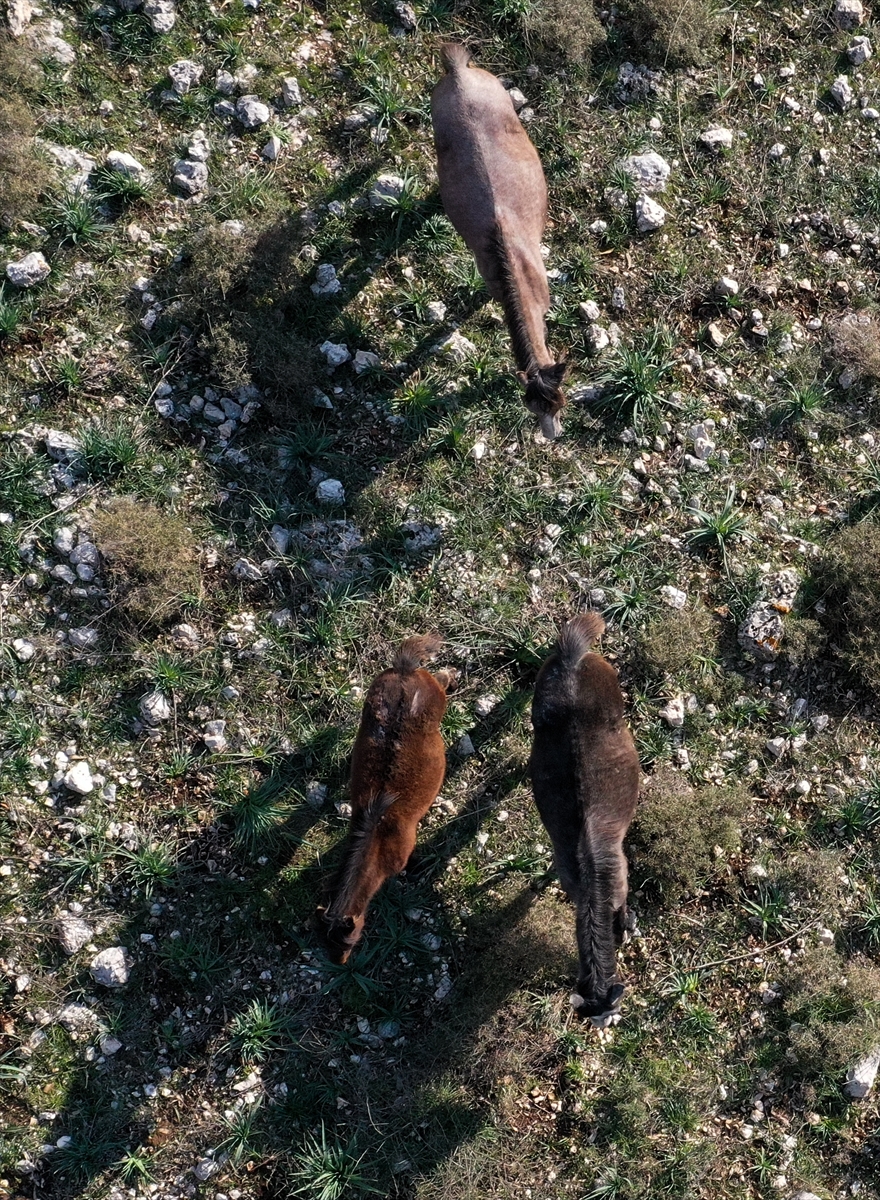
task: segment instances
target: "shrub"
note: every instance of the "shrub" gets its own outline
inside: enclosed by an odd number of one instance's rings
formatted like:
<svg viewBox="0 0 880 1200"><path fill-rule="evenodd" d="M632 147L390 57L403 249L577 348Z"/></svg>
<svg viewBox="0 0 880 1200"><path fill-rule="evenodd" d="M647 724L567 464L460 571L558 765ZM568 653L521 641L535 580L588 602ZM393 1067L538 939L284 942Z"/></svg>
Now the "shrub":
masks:
<svg viewBox="0 0 880 1200"><path fill-rule="evenodd" d="M151 504L129 497L121 497L110 501L93 519L93 536L104 558L116 605L139 627L162 626L177 616L186 597L200 592L200 578L192 534L179 518Z"/></svg>
<svg viewBox="0 0 880 1200"><path fill-rule="evenodd" d="M791 960L781 978L785 992L782 1011L791 1022L787 1031L789 1046L787 1057L805 1078L838 1079L854 1061L878 1043L878 998L880 994L880 971L867 960L857 956L844 960L830 947L818 946Z"/></svg>
<svg viewBox="0 0 880 1200"><path fill-rule="evenodd" d="M829 340L829 353L839 368L848 370L855 379L880 380L880 320L867 314L860 314L855 318L841 321L832 328Z"/></svg>
<svg viewBox="0 0 880 1200"><path fill-rule="evenodd" d="M840 647L844 661L869 689L880 688L880 527L864 521L858 526L842 530L830 539L813 581L824 602L824 621L834 642Z"/></svg>
<svg viewBox="0 0 880 1200"><path fill-rule="evenodd" d="M265 390L268 407L276 419L283 424L294 412L310 405L319 367L316 352L295 327L303 302L296 297L306 285L295 258L300 239L295 223L289 217L255 234L239 235L221 226L209 226L194 240L178 289L182 299L182 315L193 330L213 376L225 388L235 388L254 380Z"/></svg>
<svg viewBox="0 0 880 1200"><path fill-rule="evenodd" d="M36 124L22 91L27 89L31 67L21 48L0 32L0 128L3 132L0 142L0 225L10 229L33 212L51 179L49 167L38 154L34 139Z"/></svg>
<svg viewBox="0 0 880 1200"><path fill-rule="evenodd" d="M740 842L740 826L750 802L749 794L736 787L694 789L681 774L665 763L655 771L644 787L629 839L632 868L638 886L649 884L658 889L668 903L674 903L684 894L695 891L709 879L716 869L715 847L719 845L724 852L732 852Z"/></svg>
<svg viewBox="0 0 880 1200"><path fill-rule="evenodd" d="M606 31L599 20L591 3L577 0L538 0L522 20L528 42L555 54L560 54L569 62L575 64L587 64L595 50L606 42Z"/></svg>
<svg viewBox="0 0 880 1200"><path fill-rule="evenodd" d="M647 669L649 673L659 676L674 675L692 671L700 658L712 658L718 652L716 623L709 611L702 607L691 610L687 609L666 613L651 620L639 638L639 660Z"/></svg>
<svg viewBox="0 0 880 1200"><path fill-rule="evenodd" d="M669 69L704 65L714 57L725 23L711 0L625 0L621 6L619 24L625 35L627 43L639 49L639 61Z"/></svg>

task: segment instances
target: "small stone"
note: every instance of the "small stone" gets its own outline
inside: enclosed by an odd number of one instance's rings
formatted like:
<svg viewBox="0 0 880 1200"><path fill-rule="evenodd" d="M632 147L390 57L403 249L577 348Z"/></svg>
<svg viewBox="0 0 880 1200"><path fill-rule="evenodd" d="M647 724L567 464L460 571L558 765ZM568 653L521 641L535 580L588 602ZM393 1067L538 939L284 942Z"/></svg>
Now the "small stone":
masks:
<svg viewBox="0 0 880 1200"><path fill-rule="evenodd" d="M865 11L862 0L836 0L832 14L832 18L836 26L841 30L848 31L856 28L864 22Z"/></svg>
<svg viewBox="0 0 880 1200"><path fill-rule="evenodd" d="M371 208L381 208L399 201L407 187L407 182L403 177L389 173L384 173L379 175L371 187L368 194L369 201Z"/></svg>
<svg viewBox="0 0 880 1200"><path fill-rule="evenodd" d="M324 805L327 799L328 793L328 787L317 781L311 781L307 783L305 795L306 802L313 808L318 809Z"/></svg>
<svg viewBox="0 0 880 1200"><path fill-rule="evenodd" d="M245 582L257 582L261 581L263 577L263 573L260 567L247 558L241 558L233 564L232 573L235 579Z"/></svg>
<svg viewBox="0 0 880 1200"><path fill-rule="evenodd" d="M699 135L698 140L704 147L716 153L723 149L730 149L733 144L734 136L733 131L722 127L711 127Z"/></svg>
<svg viewBox="0 0 880 1200"><path fill-rule="evenodd" d="M723 276L716 281L712 290L714 296L718 298L723 298L735 296L739 293L740 288L737 280L728 276Z"/></svg>
<svg viewBox="0 0 880 1200"><path fill-rule="evenodd" d="M590 323L598 322L601 316L601 311L599 306L593 299L579 303L578 308L583 319Z"/></svg>
<svg viewBox="0 0 880 1200"><path fill-rule="evenodd" d="M395 0L393 8L403 30L407 32L412 32L416 30L417 26L417 18L414 8L405 0Z"/></svg>
<svg viewBox="0 0 880 1200"><path fill-rule="evenodd" d="M110 1057L117 1053L123 1047L123 1043L118 1039L112 1035L107 1035L100 1040L99 1047L102 1054L107 1057Z"/></svg>
<svg viewBox="0 0 880 1200"><path fill-rule="evenodd" d="M107 99L103 99L98 106L99 115L107 117L115 111L115 106L111 100Z"/></svg>
<svg viewBox="0 0 880 1200"><path fill-rule="evenodd" d="M598 324L594 324L589 325L585 333L585 343L588 354L595 356L599 354L610 345L611 341L609 333L605 328Z"/></svg>
<svg viewBox="0 0 880 1200"><path fill-rule="evenodd" d="M13 37L17 38L21 37L32 20L33 10L30 0L8 0L7 9L7 18L10 32Z"/></svg>
<svg viewBox="0 0 880 1200"><path fill-rule="evenodd" d="M618 163L622 170L626 172L641 191L649 193L661 192L665 189L671 170L670 166L667 161L654 151L650 151L639 155L631 156Z"/></svg>
<svg viewBox="0 0 880 1200"><path fill-rule="evenodd" d="M720 349L724 344L726 340L725 336L720 327L717 323L713 322L707 326L706 335L706 339L710 346L716 349Z"/></svg>
<svg viewBox="0 0 880 1200"><path fill-rule="evenodd" d="M106 166L113 171L137 179L146 181L149 177L149 173L146 167L129 153L113 150L108 153L105 160Z"/></svg>
<svg viewBox="0 0 880 1200"><path fill-rule="evenodd" d="M467 757L471 756L476 752L471 738L466 732L459 739L455 747L456 754L461 757Z"/></svg>
<svg viewBox="0 0 880 1200"><path fill-rule="evenodd" d="M880 1044L871 1051L858 1060L847 1072L846 1080L842 1088L850 1099L863 1099L869 1095L872 1090L880 1065Z"/></svg>
<svg viewBox="0 0 880 1200"><path fill-rule="evenodd" d="M167 697L160 690L153 690L142 697L139 706L139 712L144 723L151 726L156 726L172 718L173 712L172 706Z"/></svg>
<svg viewBox="0 0 880 1200"><path fill-rule="evenodd" d="M64 952L69 956L74 955L94 938L94 930L86 921L79 917L65 913L58 920L59 941Z"/></svg>
<svg viewBox="0 0 880 1200"><path fill-rule="evenodd" d="M235 112L238 119L246 129L255 129L265 124L271 119L271 112L268 106L255 95L240 96L235 108Z"/></svg>
<svg viewBox="0 0 880 1200"><path fill-rule="evenodd" d="M214 87L221 94L225 96L232 95L235 89L235 78L228 70L221 70L216 73Z"/></svg>
<svg viewBox="0 0 880 1200"><path fill-rule="evenodd" d="M844 75L840 75L835 79L830 88L830 93L832 98L841 110L845 110L853 105L855 98L855 94L849 82L848 78Z"/></svg>
<svg viewBox="0 0 880 1200"><path fill-rule="evenodd" d="M664 603L674 610L682 610L685 606L687 599L687 593L671 585L664 585L659 589L659 593Z"/></svg>
<svg viewBox="0 0 880 1200"><path fill-rule="evenodd" d="M197 1163L192 1169L193 1175L201 1182L205 1182L218 1170L219 1164L208 1158L204 1158Z"/></svg>
<svg viewBox="0 0 880 1200"><path fill-rule="evenodd" d="M109 988L118 988L124 986L128 981L133 961L123 946L117 946L100 951L92 960L90 967L90 972L96 983Z"/></svg>
<svg viewBox="0 0 880 1200"><path fill-rule="evenodd" d="M173 0L144 0L143 11L148 18L153 32L161 34L170 32L176 22L176 6Z"/></svg>
<svg viewBox="0 0 880 1200"><path fill-rule="evenodd" d="M94 783L88 762L84 760L78 760L66 772L63 777L64 786L69 790L81 795L88 795L94 790Z"/></svg>
<svg viewBox="0 0 880 1200"><path fill-rule="evenodd" d="M441 301L433 301L428 304L425 309L426 319L431 323L436 324L441 323L445 318L447 310L447 306Z"/></svg>
<svg viewBox="0 0 880 1200"><path fill-rule="evenodd" d="M271 528L269 535L269 541L273 551L280 557L284 557L288 550L290 539L290 533L288 529L275 523Z"/></svg>
<svg viewBox="0 0 880 1200"><path fill-rule="evenodd" d="M226 724L225 720L214 720L206 723L204 728L203 739L205 745L208 750L213 753L221 753L226 750L228 744L225 734L225 728Z"/></svg>
<svg viewBox="0 0 880 1200"><path fill-rule="evenodd" d="M458 363L465 361L476 353L476 346L457 330L453 330L443 341L434 346L434 353L439 355L451 362Z"/></svg>
<svg viewBox="0 0 880 1200"><path fill-rule="evenodd" d="M282 100L285 106L289 108L298 106L302 104L302 98L300 86L296 78L292 76L287 76L282 79Z"/></svg>
<svg viewBox="0 0 880 1200"><path fill-rule="evenodd" d="M99 639L99 633L97 629L92 627L71 628L68 633L68 641L74 648L82 651L96 649Z"/></svg>
<svg viewBox="0 0 880 1200"><path fill-rule="evenodd" d="M268 161L277 161L281 151L283 144L280 137L273 133L261 151L261 156Z"/></svg>
<svg viewBox="0 0 880 1200"><path fill-rule="evenodd" d="M343 485L339 480L333 479L326 479L318 483L316 490L316 499L323 504L331 504L338 505L345 503L345 493Z"/></svg>
<svg viewBox="0 0 880 1200"><path fill-rule="evenodd" d="M484 441L477 441L470 447L469 455L475 462L479 462L485 455L488 447Z"/></svg>
<svg viewBox="0 0 880 1200"><path fill-rule="evenodd" d="M823 927L816 931L820 944L827 946L833 946L835 941L835 935L830 929Z"/></svg>
<svg viewBox="0 0 880 1200"><path fill-rule="evenodd" d="M24 663L33 659L36 653L36 647L33 642L23 638L16 638L12 644L13 652L20 662Z"/></svg>
<svg viewBox="0 0 880 1200"><path fill-rule="evenodd" d="M788 746L787 738L779 736L768 740L765 744L765 748L769 754L775 758L780 758L785 752Z"/></svg>
<svg viewBox="0 0 880 1200"><path fill-rule="evenodd" d="M852 39L846 50L847 57L853 65L858 66L862 65L872 57L873 53L872 45L868 37L863 36L859 36Z"/></svg>
<svg viewBox="0 0 880 1200"><path fill-rule="evenodd" d="M673 728L679 728L683 726L685 718L685 705L684 698L680 695L668 700L665 706L659 710L659 716L664 720Z"/></svg>
<svg viewBox="0 0 880 1200"><path fill-rule="evenodd" d="M665 209L648 195L640 195L636 201L635 208L636 225L639 232L644 233L655 231L665 225L666 215Z"/></svg>
<svg viewBox="0 0 880 1200"><path fill-rule="evenodd" d="M488 694L478 698L474 706L475 713L478 718L484 719L491 714L501 701L501 697L495 694Z"/></svg>
<svg viewBox="0 0 880 1200"><path fill-rule="evenodd" d="M519 112L528 102L526 97L519 88L508 88L508 94L513 104L515 111Z"/></svg>
<svg viewBox="0 0 880 1200"><path fill-rule="evenodd" d="M51 569L49 573L51 577L69 585L75 584L77 577L73 570L65 564L57 564Z"/></svg>
<svg viewBox="0 0 880 1200"><path fill-rule="evenodd" d="M205 191L208 183L208 168L204 161L193 161L186 159L180 159L174 164L172 182L176 187L189 196L198 195Z"/></svg>
<svg viewBox="0 0 880 1200"><path fill-rule="evenodd" d="M619 312L625 311L627 307L627 303L624 288L619 285L613 288L611 296L611 306Z"/></svg>
<svg viewBox="0 0 880 1200"><path fill-rule="evenodd" d="M176 94L181 96L186 94L200 82L203 72L203 66L191 60L183 59L172 64L168 69L168 74L171 80L173 89Z"/></svg>
<svg viewBox="0 0 880 1200"><path fill-rule="evenodd" d="M9 262L6 267L5 273L8 280L16 287L27 288L40 284L49 276L51 269L43 254L39 252L33 252L16 262Z"/></svg>
<svg viewBox="0 0 880 1200"><path fill-rule="evenodd" d="M776 142L768 149L768 158L773 161L778 161L785 157L788 148L781 142Z"/></svg>
<svg viewBox="0 0 880 1200"><path fill-rule="evenodd" d="M688 438L692 442L695 457L702 460L707 460L714 452L716 447L714 441L710 438L706 423L699 423L692 426L688 431Z"/></svg>
<svg viewBox="0 0 880 1200"><path fill-rule="evenodd" d="M69 555L75 546L76 530L69 526L59 528L55 533L53 539L53 546L60 554Z"/></svg>
<svg viewBox="0 0 880 1200"><path fill-rule="evenodd" d="M335 368L349 361L352 356L347 346L343 344L336 344L326 340L319 348L320 352L324 355L327 362L331 368Z"/></svg>
<svg viewBox="0 0 880 1200"><path fill-rule="evenodd" d="M377 368L382 364L379 356L372 352L362 350L358 350L354 355L353 362L355 373L359 375L368 370Z"/></svg>
<svg viewBox="0 0 880 1200"><path fill-rule="evenodd" d="M210 143L203 129L198 129L193 134L187 147L187 156L192 160L198 162L206 162L209 157L211 148Z"/></svg>

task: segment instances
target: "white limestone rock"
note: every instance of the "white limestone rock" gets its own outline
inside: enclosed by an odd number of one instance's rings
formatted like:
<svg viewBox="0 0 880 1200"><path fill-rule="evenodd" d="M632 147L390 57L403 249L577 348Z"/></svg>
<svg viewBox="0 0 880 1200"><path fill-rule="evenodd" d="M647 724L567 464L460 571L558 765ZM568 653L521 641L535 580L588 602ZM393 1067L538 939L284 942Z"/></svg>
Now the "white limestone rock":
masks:
<svg viewBox="0 0 880 1200"><path fill-rule="evenodd" d="M86 760L78 760L67 770L63 777L64 786L70 791L80 795L88 795L95 789L89 764Z"/></svg>
<svg viewBox="0 0 880 1200"><path fill-rule="evenodd" d="M318 483L316 490L316 499L323 504L334 505L343 504L345 501L345 494L343 485L339 480L331 479L326 479Z"/></svg>
<svg viewBox="0 0 880 1200"><path fill-rule="evenodd" d="M844 1090L849 1098L861 1100L867 1097L873 1088L880 1064L880 1044L871 1051L858 1060L847 1072Z"/></svg>
<svg viewBox="0 0 880 1200"><path fill-rule="evenodd" d="M203 740L206 747L211 753L223 753L229 744L225 735L225 728L226 724L225 720L214 720L206 723L203 736Z"/></svg>
<svg viewBox="0 0 880 1200"><path fill-rule="evenodd" d="M869 38L864 36L859 36L852 39L847 48L846 54L849 60L854 66L861 66L873 56L873 48Z"/></svg>
<svg viewBox="0 0 880 1200"><path fill-rule="evenodd" d="M857 28L864 22L865 12L862 0L836 0L832 14L832 18L836 26L841 30L848 31Z"/></svg>
<svg viewBox="0 0 880 1200"><path fill-rule="evenodd" d="M635 213L637 229L642 233L652 232L661 228L665 223L667 214L665 209L648 195L640 195L635 202Z"/></svg>
<svg viewBox="0 0 880 1200"><path fill-rule="evenodd" d="M58 931L59 941L64 952L69 956L74 955L91 941L94 936L94 929L82 918L65 912L58 920Z"/></svg>
<svg viewBox="0 0 880 1200"><path fill-rule="evenodd" d="M698 141L705 148L716 153L724 149L729 149L733 146L734 132L724 127L715 126L708 129L699 135Z"/></svg>
<svg viewBox="0 0 880 1200"><path fill-rule="evenodd" d="M198 85L203 75L203 66L191 60L183 59L172 64L167 70L172 83L172 87L175 93L181 96L187 94L193 87Z"/></svg>
<svg viewBox="0 0 880 1200"><path fill-rule="evenodd" d="M153 32L161 34L170 32L176 22L177 12L174 0L144 0L143 11L148 18Z"/></svg>
<svg viewBox="0 0 880 1200"><path fill-rule="evenodd" d="M112 171L146 182L149 178L149 171L142 163L133 156L125 152L114 150L108 153L105 160L105 165Z"/></svg>
<svg viewBox="0 0 880 1200"><path fill-rule="evenodd" d="M390 173L382 173L377 178L369 190L369 203L372 208L381 208L399 200L406 188L406 180L398 175Z"/></svg>
<svg viewBox="0 0 880 1200"><path fill-rule="evenodd" d="M51 269L43 254L37 251L29 254L16 262L8 262L5 273L10 283L19 288L29 288L41 283L49 276Z"/></svg>
<svg viewBox="0 0 880 1200"><path fill-rule="evenodd" d="M124 947L116 946L100 951L92 960L90 967L90 973L96 983L109 988L119 988L125 986L129 979L133 960Z"/></svg>
<svg viewBox="0 0 880 1200"><path fill-rule="evenodd" d="M476 346L457 330L453 330L446 338L434 346L434 353L453 363L459 363L465 361L476 353Z"/></svg>
<svg viewBox="0 0 880 1200"><path fill-rule="evenodd" d="M342 291L342 284L338 278L335 266L325 263L318 266L316 270L316 279L310 289L315 296L335 295ZM347 361L347 358L342 360Z"/></svg>
<svg viewBox="0 0 880 1200"><path fill-rule="evenodd" d="M638 189L646 193L662 192L666 187L671 171L669 163L660 155L652 150L638 155L629 156L618 164L632 179Z"/></svg>
<svg viewBox="0 0 880 1200"><path fill-rule="evenodd" d="M302 102L301 90L297 79L292 76L287 76L282 79L282 99L284 106L288 108L300 106Z"/></svg>
<svg viewBox="0 0 880 1200"><path fill-rule="evenodd" d="M239 98L235 108L236 117L246 129L255 129L267 123L271 117L271 109L255 95L244 95Z"/></svg>
<svg viewBox="0 0 880 1200"><path fill-rule="evenodd" d="M208 169L205 161L191 161L187 159L181 159L174 164L172 183L181 191L190 196L197 196L204 192L208 184Z"/></svg>
<svg viewBox="0 0 880 1200"><path fill-rule="evenodd" d="M845 110L851 107L855 99L855 94L846 75L840 75L835 79L830 88L830 93L832 98L841 110Z"/></svg>
<svg viewBox="0 0 880 1200"><path fill-rule="evenodd" d="M170 720L173 714L172 706L167 697L160 690L153 690L142 697L139 706L139 713L144 723L150 726L157 726L166 721Z"/></svg>
<svg viewBox="0 0 880 1200"><path fill-rule="evenodd" d="M349 361L352 357L347 345L333 343L328 340L321 344L319 350L324 356L328 364L331 368L335 368Z"/></svg>
<svg viewBox="0 0 880 1200"><path fill-rule="evenodd" d="M76 649L82 651L92 650L96 649L99 641L99 633L96 628L87 626L70 629L68 633L68 642Z"/></svg>

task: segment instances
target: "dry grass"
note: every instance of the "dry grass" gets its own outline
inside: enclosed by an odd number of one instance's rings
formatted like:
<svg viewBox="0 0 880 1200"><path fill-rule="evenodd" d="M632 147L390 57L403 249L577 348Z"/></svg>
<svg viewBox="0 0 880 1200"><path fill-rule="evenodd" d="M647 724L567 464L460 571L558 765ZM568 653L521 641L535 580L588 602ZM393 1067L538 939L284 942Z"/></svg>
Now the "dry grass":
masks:
<svg viewBox="0 0 880 1200"><path fill-rule="evenodd" d="M832 329L829 340L829 350L839 369L846 370L856 379L880 380L880 321L867 314L860 314L857 318L839 322Z"/></svg>
<svg viewBox="0 0 880 1200"><path fill-rule="evenodd" d="M672 676L693 670L697 657L713 657L717 650L717 622L704 607L666 613L651 620L640 637L639 662L648 674L659 676Z"/></svg>
<svg viewBox="0 0 880 1200"><path fill-rule="evenodd" d="M302 240L295 220L286 218L256 234L238 235L221 226L209 226L195 237L179 286L187 322L191 325L211 376L223 387L231 390L254 381L265 390L268 408L282 424L292 413L309 407L316 381L317 359L314 348L296 330L297 295L305 285L295 257Z"/></svg>
<svg viewBox="0 0 880 1200"><path fill-rule="evenodd" d="M715 56L725 24L715 5L707 0L627 0L621 7L620 26L627 42L638 48L639 54L637 61L669 69L704 65Z"/></svg>
<svg viewBox="0 0 880 1200"><path fill-rule="evenodd" d="M703 885L717 869L716 845L722 849L722 863L726 854L737 848L740 840L740 828L750 802L748 793L736 786L695 790L681 773L665 763L655 771L643 789L629 839L631 868L634 886L648 885L660 892L666 904L675 903L682 895L693 892Z"/></svg>
<svg viewBox="0 0 880 1200"><path fill-rule="evenodd" d="M112 500L96 514L93 523L93 534L106 563L115 601L120 611L139 628L161 626L177 616L185 599L199 593L201 585L194 541L191 532L179 518L148 503L128 497L121 497Z"/></svg>
<svg viewBox="0 0 880 1200"><path fill-rule="evenodd" d="M22 92L26 90L31 67L21 48L4 35L0 35L0 168L0 225L10 229L32 214L51 179L50 170L38 153L35 142L36 122Z"/></svg>
<svg viewBox="0 0 880 1200"><path fill-rule="evenodd" d="M825 554L816 575L816 582L825 606L825 621L848 666L871 690L880 687L880 528L865 521L857 526L843 530L828 541Z"/></svg>
<svg viewBox="0 0 880 1200"><path fill-rule="evenodd" d="M579 3L575 0L539 0L524 19L525 32L529 43L554 55L561 55L570 63L585 65L589 63L592 55L606 40L606 32L590 3Z"/></svg>

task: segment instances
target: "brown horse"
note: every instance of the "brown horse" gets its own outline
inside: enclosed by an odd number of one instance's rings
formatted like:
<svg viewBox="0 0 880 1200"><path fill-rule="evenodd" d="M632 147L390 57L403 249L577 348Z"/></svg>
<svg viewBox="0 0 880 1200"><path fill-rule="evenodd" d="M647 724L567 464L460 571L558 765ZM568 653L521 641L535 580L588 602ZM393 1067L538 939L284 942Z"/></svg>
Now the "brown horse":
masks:
<svg viewBox="0 0 880 1200"><path fill-rule="evenodd" d="M553 439L561 433L560 411L566 402L561 386L568 369L565 361L554 361L546 343L545 315L550 306L549 286L540 246L547 215L547 188L540 160L517 115L509 95L498 79L487 71L470 66L470 52L460 44L442 45L440 54L447 73L433 90L431 106L441 197L447 215L472 252L488 291L503 307L521 383L526 387L524 403L538 418L544 435Z"/></svg>
<svg viewBox="0 0 880 1200"><path fill-rule="evenodd" d="M344 963L362 936L368 903L386 880L404 869L415 846L417 825L436 799L445 775L445 750L439 727L446 708L446 691L455 684L455 671L427 672L420 665L438 651L442 640L433 634L406 638L396 655L392 668L379 674L368 691L352 756L350 787L352 815L348 842L329 905L317 909L318 925L333 962Z"/></svg>
<svg viewBox="0 0 880 1200"><path fill-rule="evenodd" d="M621 845L636 809L641 768L632 738L624 720L624 704L616 670L599 655L587 652L606 628L598 612L573 617L563 630L555 648L537 676L532 712L534 732L530 769L535 798L543 822L553 842L555 863L561 884L577 907L576 928L580 965L577 993L572 996L572 1005L585 1016L600 1016L618 1005L625 989L615 976L616 951L622 940L626 912L627 862Z"/></svg>

